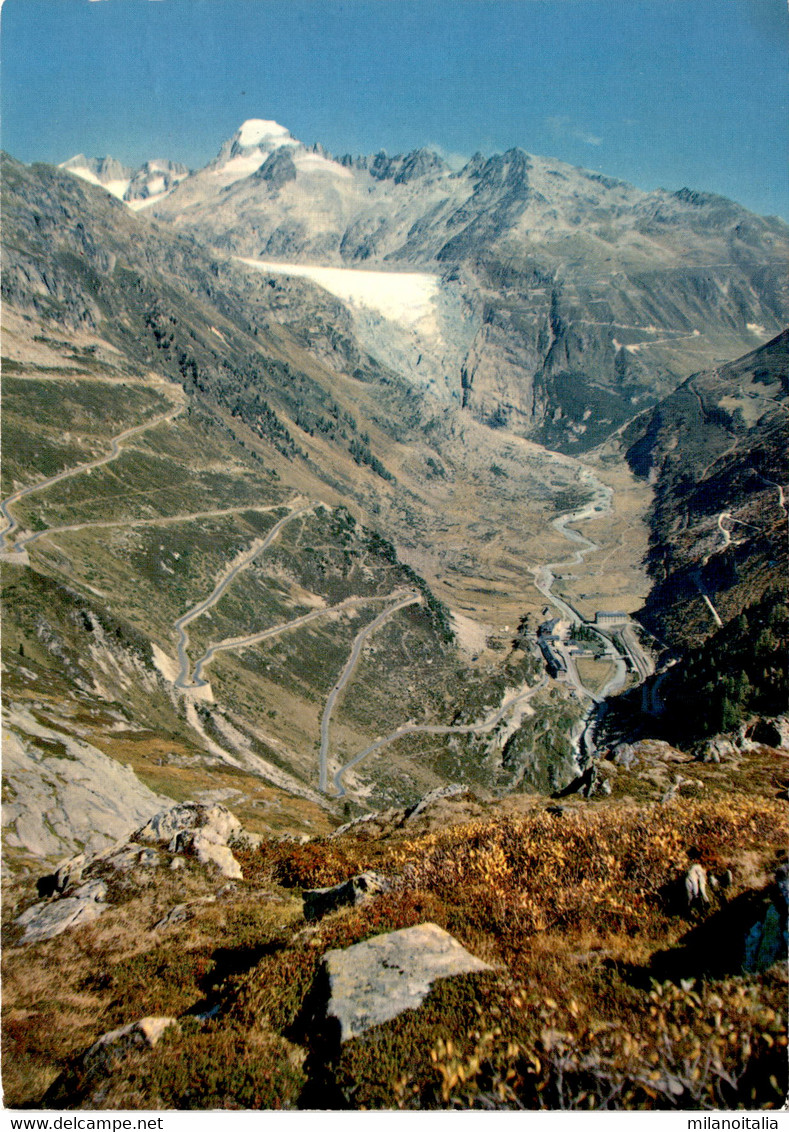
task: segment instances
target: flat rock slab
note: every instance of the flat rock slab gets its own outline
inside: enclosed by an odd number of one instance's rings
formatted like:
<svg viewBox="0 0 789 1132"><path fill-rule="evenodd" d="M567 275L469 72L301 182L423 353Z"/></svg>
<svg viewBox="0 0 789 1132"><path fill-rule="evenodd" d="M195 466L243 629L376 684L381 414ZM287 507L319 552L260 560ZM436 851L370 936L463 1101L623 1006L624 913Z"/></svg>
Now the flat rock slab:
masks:
<svg viewBox="0 0 789 1132"><path fill-rule="evenodd" d="M332 949L323 955L323 964L330 988L326 1016L338 1020L343 1042L406 1011L420 1006L436 980L458 975L493 970L490 966L471 954L448 933L432 922L377 936L345 949Z"/></svg>

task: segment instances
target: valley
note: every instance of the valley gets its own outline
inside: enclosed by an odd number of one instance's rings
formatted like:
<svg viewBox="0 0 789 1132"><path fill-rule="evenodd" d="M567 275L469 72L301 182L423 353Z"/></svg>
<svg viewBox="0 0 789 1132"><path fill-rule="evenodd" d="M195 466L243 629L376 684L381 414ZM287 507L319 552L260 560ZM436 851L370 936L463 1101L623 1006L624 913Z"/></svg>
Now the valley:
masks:
<svg viewBox="0 0 789 1132"><path fill-rule="evenodd" d="M203 672L218 654L245 650L298 630L317 620L334 621L373 603L388 602L387 608L355 635L344 667L327 700L321 717L318 790L327 793L330 761L329 726L336 701L353 676L366 639L386 624L399 610L424 600L417 590L394 591L376 596L351 596L327 607L317 594L302 590L300 601L320 606L264 629L247 624L245 631L217 640L201 634L202 654L192 663L189 657L190 637L188 627L199 619L208 618L240 574L256 566L286 526L309 515L315 507L298 498L291 500L285 515L276 516L283 509L271 504L199 511L156 517L85 521L40 528L40 519L33 519L34 530L20 529L15 514L20 505L31 508L30 496L46 492L49 508L57 506L57 493L49 490L78 476L88 476L118 459L126 442L148 430L170 424L184 409L183 399L172 394L176 406L145 423L121 431L111 438L110 452L17 490L0 505L7 524L2 534L4 561L27 566L30 551L43 542L51 553L55 547L67 552L75 536L80 540L101 532L128 545L129 533L177 527L186 532L192 524L204 525L206 520L237 520L244 511L265 522L269 515L276 520L264 536L256 539L216 576L212 591L173 621L169 638L176 638L176 657L171 661L164 649L164 635L153 656L157 668L171 680L174 689L201 702L214 703L214 693ZM462 724L400 724L391 734L373 741L335 770L334 791L344 797L343 776L379 749L413 733L428 736L481 735L491 731L517 706L523 706L545 685L543 681L514 695L505 695L501 706L481 722ZM610 508L611 491L598 482L594 502L553 522L564 538L576 542L583 537L566 527ZM551 593L549 567L534 567L540 593L561 606L561 600ZM240 766L237 751L225 751L215 735L210 742L228 764ZM554 567L580 564L585 554L600 549L588 539L584 550ZM592 478L590 470L581 468L579 483L584 487ZM582 697L587 692L575 676L575 689ZM491 610L479 605L469 612L490 614ZM260 771L262 763L251 757L250 766ZM88 501L93 508L100 496L91 495ZM160 386L147 384L141 387L159 391ZM34 381L33 375L25 375L22 381ZM566 458L564 463L569 470L573 462ZM68 570L67 575L75 581L74 571ZM227 730L221 739L227 745Z"/></svg>
<svg viewBox="0 0 789 1132"><path fill-rule="evenodd" d="M42 570L143 636L142 661L159 687L155 712L132 693L133 714L167 726L216 761L314 799L326 810L400 802L457 775L493 789L570 781L595 753L595 730L611 696L652 676L661 645L626 624L648 599L649 482L627 468L620 450L645 412L624 371L647 347L697 340L700 333L629 315L581 304L580 285L510 254L507 224L522 232L538 202L530 186L555 175L575 184L587 177L509 154L457 176L420 159L403 182L397 164L378 169L376 191L401 209L476 185L471 199L509 201L484 259L426 245L404 256L377 248L367 256L258 258L231 240L232 258L219 252L220 211L211 211L213 249L172 235L187 221L172 211L181 196L216 192L214 173L174 181L153 226L67 173L34 175L12 163L6 178L10 223L18 227L19 265L8 278L2 557L7 568ZM565 385L572 375L571 337L594 365L593 332L608 334L629 399L629 418L601 420L600 444L587 446L584 423L600 414L580 373L572 379L589 404L580 423L560 397L549 416L573 435L535 429L509 408L508 376L529 364L513 345L551 293L545 357L563 355ZM67 199L91 225L63 235L59 251L23 239L34 191L42 201ZM290 134L273 131L275 160L291 161L313 195L325 185ZM511 719L547 722L542 749L513 764ZM473 405L487 371L498 374L496 411L479 413ZM550 646L546 677L538 636L553 617L566 627ZM227 193L260 193L260 183L234 165ZM560 370L530 377L533 407L548 396ZM599 202L630 200L628 187L599 182ZM618 610L625 628L606 630L596 616ZM369 172L345 165L344 185ZM696 586L699 601L719 617L709 594ZM619 247L636 256L635 230ZM244 157L246 142L237 139L231 163ZM190 203L189 230L205 213ZM268 186L271 219L282 202ZM773 251L781 232L772 227L764 235ZM744 328L767 327L763 311ZM497 340L507 323L508 344L502 355ZM109 695L105 671L95 687Z"/></svg>
<svg viewBox="0 0 789 1132"><path fill-rule="evenodd" d="M567 1032L566 1063L581 1081L608 1058L621 1096L644 1105L642 1070L654 1034L678 1030L707 941L726 926L714 982L691 1001L699 1012L726 1008L744 1032L781 1034L775 961L786 791L786 524L789 289L783 269L789 229L709 194L643 190L516 149L452 170L434 153L336 159L269 121L251 120L199 171L160 161L135 171L80 156L58 168L3 159L3 449L0 549L3 589L5 1019L12 1103L219 1107L441 1106L474 1082L501 1107L539 1107L564 1087L549 1033ZM315 1018L319 956L423 927L457 935L484 959L370 1040L335 1047ZM697 1083L671 1047L659 1104L755 1097L774 1103L777 1048L753 1039L755 1052ZM145 1044L91 1068L98 1017L104 1030L155 1020L170 1036ZM352 906L312 914L333 884L353 893ZM710 880L707 902L690 902L695 868ZM513 1043L497 1050L494 1019L503 1019ZM462 1078L445 1040L471 1058Z"/></svg>

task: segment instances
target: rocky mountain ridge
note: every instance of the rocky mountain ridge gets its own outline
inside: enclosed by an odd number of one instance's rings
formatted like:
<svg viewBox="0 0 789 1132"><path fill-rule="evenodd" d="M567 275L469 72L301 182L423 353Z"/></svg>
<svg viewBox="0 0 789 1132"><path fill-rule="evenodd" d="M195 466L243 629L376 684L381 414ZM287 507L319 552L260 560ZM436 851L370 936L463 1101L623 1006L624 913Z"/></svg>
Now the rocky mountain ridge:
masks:
<svg viewBox="0 0 789 1132"><path fill-rule="evenodd" d="M152 207L154 216L232 255L268 261L393 271L426 269L459 289L464 315L455 322L460 340L471 340L448 363L447 383L478 421L505 423L519 434L570 452L588 449L689 373L740 355L781 330L789 316L789 298L784 267L789 249L789 230L780 219L759 217L721 197L692 190L646 192L614 179L515 149L488 158L477 154L457 172L424 148L407 155L333 158L319 146L307 148L276 123L250 120L226 143L215 161L181 181ZM376 355L380 363L389 358L396 333L391 327ZM410 378L421 349L400 370ZM398 342L394 356L409 357L412 347Z"/></svg>
<svg viewBox="0 0 789 1132"><path fill-rule="evenodd" d="M122 200L135 211L148 206L168 193L190 173L187 167L168 160L148 160L136 170L123 166L113 158L87 158L80 153L58 166L90 183L96 184L104 188L114 196Z"/></svg>

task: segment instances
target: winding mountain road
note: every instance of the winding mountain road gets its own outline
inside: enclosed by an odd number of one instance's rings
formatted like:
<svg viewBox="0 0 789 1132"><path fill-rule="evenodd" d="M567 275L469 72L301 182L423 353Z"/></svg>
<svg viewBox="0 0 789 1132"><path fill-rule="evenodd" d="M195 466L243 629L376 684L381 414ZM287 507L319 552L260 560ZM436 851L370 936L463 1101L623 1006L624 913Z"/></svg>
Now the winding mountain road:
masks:
<svg viewBox="0 0 789 1132"><path fill-rule="evenodd" d="M208 646L191 671L188 626L218 603L235 578L260 556L291 521L312 511L316 505L297 497L288 504L254 505L207 509L186 514L126 520L103 520L71 523L23 534L13 541L20 528L10 509L24 498L116 460L129 440L148 430L173 421L185 409L186 399L180 387L164 386L168 395L176 401L168 411L111 437L109 452L17 490L0 504L5 526L0 535L0 552L25 555L26 549L47 536L92 529L157 526L253 511L274 511L285 505L291 509L262 537L257 539L223 570L210 593L174 621L173 631L177 636L178 671L172 684L185 693L208 686L204 671L219 652L240 650L274 638L325 617L377 601L391 603L356 635L342 670L325 703L320 725L319 790L325 796L329 791L330 724L339 698L351 681L368 638L404 608L424 600L418 590L402 588L386 595L352 596L333 606L313 609L286 622L259 631L227 638ZM558 571L582 565L585 557L600 547L576 529L575 525L610 512L613 491L597 478L590 468L580 465L580 484L592 488L592 498L587 503L552 520L553 528L576 547L567 559L530 568L537 590L573 624L580 624L584 618L553 590ZM344 776L371 755L407 735L481 735L494 729L508 714L526 703L549 682L545 675L532 687L524 687L505 697L499 706L481 721L469 724L418 724L409 722L372 742L334 773L333 786L337 798L345 794ZM611 657L616 662L613 676L599 696L589 691L582 682L573 663L568 663L568 677L580 695L590 697L592 704L575 739L593 752L595 725L605 696L621 688L626 676L625 664L608 640ZM729 513L721 513L718 526L727 545L731 537L722 523ZM784 507L783 492L779 486L779 503Z"/></svg>
<svg viewBox="0 0 789 1132"><path fill-rule="evenodd" d="M208 596L180 617L174 624L174 631L178 633L177 653L180 669L174 685L180 689L185 690L199 686L189 681L190 664L187 652L189 637L186 629L187 625L216 605L235 577L241 572L250 566L256 557L269 547L285 525L294 519L312 510L312 506L302 506L280 519L263 539L258 539L234 561L222 576Z"/></svg>
<svg viewBox="0 0 789 1132"><path fill-rule="evenodd" d="M611 509L613 490L601 482L589 468L582 465L579 474L580 481L593 488L593 498L582 507L561 515L550 524L569 541L580 547L567 559L531 568L536 589L573 625L586 623L576 610L553 591L557 570L581 565L586 556L599 548L598 544L571 526L581 522L607 514ZM614 663L614 672L600 693L592 692L581 680L573 657L566 650L561 650L567 667L567 679L579 695L592 701L589 709L573 730L571 738L580 764L593 758L596 750L595 735L606 709L606 698L618 692L625 684L627 677L627 666L609 638L604 633L597 633L605 645L607 658ZM636 670L640 672L651 663L632 634L629 642L625 642ZM632 652L627 644L632 643Z"/></svg>
<svg viewBox="0 0 789 1132"><path fill-rule="evenodd" d="M391 600L396 594L381 595L351 597L333 606L313 610L290 621L279 624L246 636L230 638L209 646L195 664L192 681L188 687L195 688L206 686L208 682L202 678L203 671L219 651L239 651L247 647L260 643L301 627L313 621L376 601Z"/></svg>
<svg viewBox="0 0 789 1132"><path fill-rule="evenodd" d="M329 695L324 710L321 722L321 740L319 762L319 789L325 793L328 785L328 769L329 731L331 718L336 702L352 675L360 656L365 640L402 608L422 601L421 595L415 590L405 590L400 593L399 600L376 617L375 620L362 629L353 642L352 650L340 676Z"/></svg>
<svg viewBox="0 0 789 1132"><path fill-rule="evenodd" d="M547 685L548 677L544 675L535 686L518 692L509 699L505 699L492 715L477 724L459 725L405 724L390 734L378 739L360 752L336 772L334 779L335 792L338 798L344 796L346 792L343 780L344 775L370 755L405 735L418 734L448 735L453 734L481 734L493 729L504 717L510 711L517 706L527 703L536 693Z"/></svg>
<svg viewBox="0 0 789 1132"><path fill-rule="evenodd" d="M22 548L11 547L10 537L19 526L18 522L11 514L9 508L28 496L43 490L74 476L90 471L107 464L121 456L123 444L131 438L159 425L170 422L182 413L186 405L186 399L180 387L164 386L169 396L176 396L177 402L170 410L136 426L124 430L110 439L110 451L105 455L64 470L43 480L19 489L0 503L0 511L7 524L0 534L0 553ZM174 394L177 387L178 395Z"/></svg>
<svg viewBox="0 0 789 1132"><path fill-rule="evenodd" d="M610 510L613 491L599 480L589 468L582 467L580 474L581 481L594 488L594 497L580 508L562 515L552 521L551 525L570 542L581 545L570 558L530 568L535 586L563 615L572 624L578 624L583 620L569 604L552 591L556 578L555 571L562 568L581 565L585 556L599 548L595 542L569 526L574 524L606 514Z"/></svg>

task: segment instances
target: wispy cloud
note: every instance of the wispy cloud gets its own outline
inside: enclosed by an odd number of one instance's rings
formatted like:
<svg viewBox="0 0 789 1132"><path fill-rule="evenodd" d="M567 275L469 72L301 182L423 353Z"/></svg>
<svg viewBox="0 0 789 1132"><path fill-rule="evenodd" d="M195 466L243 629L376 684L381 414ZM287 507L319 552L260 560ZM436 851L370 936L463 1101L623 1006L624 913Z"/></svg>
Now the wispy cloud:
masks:
<svg viewBox="0 0 789 1132"><path fill-rule="evenodd" d="M584 129L575 123L567 116L549 116L545 120L547 126L556 136L575 140L591 146L600 146L603 142L603 138Z"/></svg>

